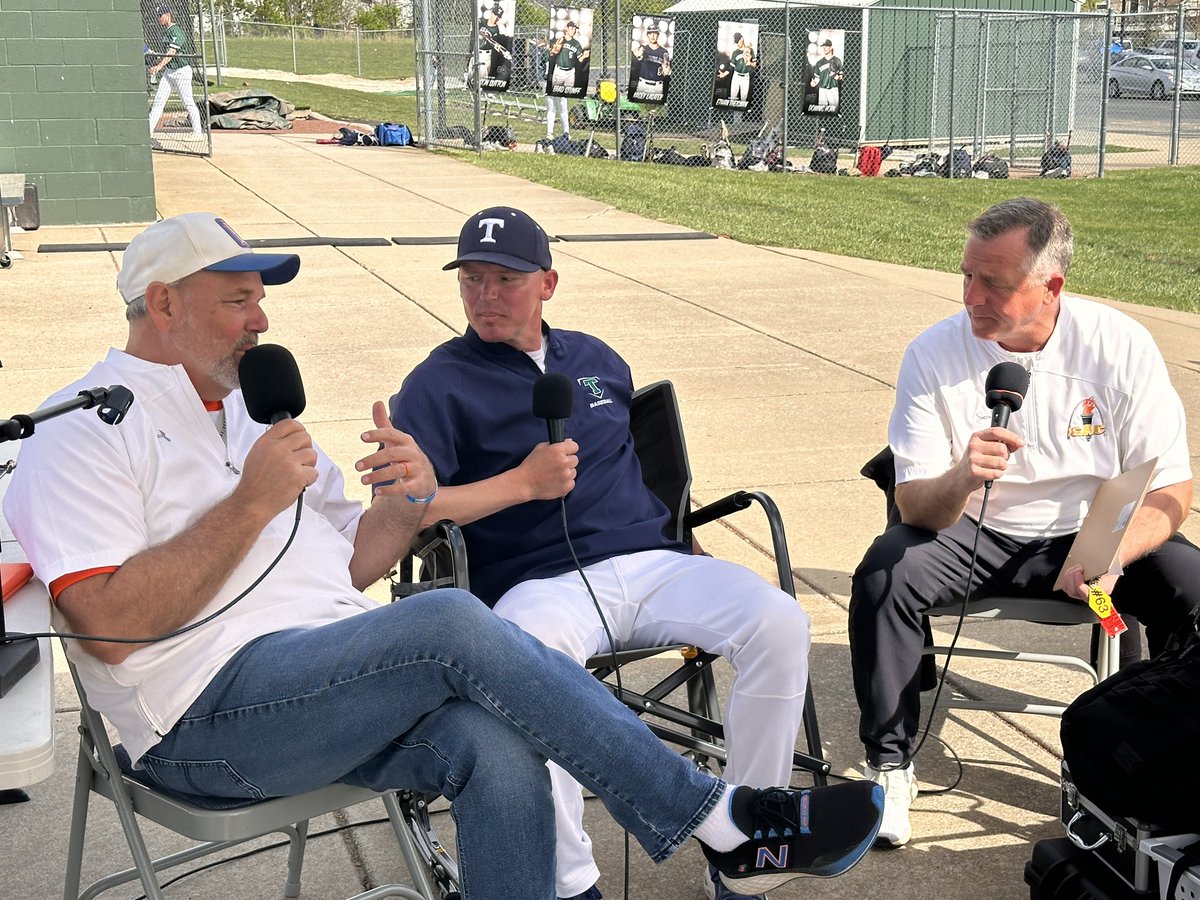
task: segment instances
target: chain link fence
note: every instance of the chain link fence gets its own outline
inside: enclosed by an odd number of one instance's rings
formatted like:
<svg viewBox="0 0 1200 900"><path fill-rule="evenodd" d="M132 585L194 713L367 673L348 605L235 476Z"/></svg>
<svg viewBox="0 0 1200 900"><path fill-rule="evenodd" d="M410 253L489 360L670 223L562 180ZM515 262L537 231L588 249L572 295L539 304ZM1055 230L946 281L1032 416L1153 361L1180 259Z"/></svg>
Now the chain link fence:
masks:
<svg viewBox="0 0 1200 900"><path fill-rule="evenodd" d="M1106 134L1110 150L1106 162L1109 169L1200 163L1200 8L1179 8L1150 13L1113 15L1109 65L1103 76L1106 93Z"/></svg>
<svg viewBox="0 0 1200 900"><path fill-rule="evenodd" d="M202 51L204 40L204 23L197 0L142 0L141 5L151 143L152 149L191 155L211 155L212 148L208 108L208 85L205 55Z"/></svg>
<svg viewBox="0 0 1200 900"><path fill-rule="evenodd" d="M377 80L396 80L413 77L413 28L375 30L324 28L233 19L218 15L208 47L209 55L223 67L280 71L299 75L336 73Z"/></svg>
<svg viewBox="0 0 1200 900"><path fill-rule="evenodd" d="M426 143L483 150L532 143L538 149L627 160L760 168L961 177L1094 176L1115 165L1144 164L1149 152L1162 152L1162 163L1187 161L1199 106L1186 91L1191 63L1186 57L1196 26L1194 10L1157 15L1158 27L1139 26L1140 42L1180 39L1178 91L1170 87L1152 112L1162 128L1145 127L1146 110L1112 96L1112 78L1123 78L1112 41L1133 32L1135 17L1078 12L1073 4L1049 0L1038 10L969 10L923 5L810 6L775 0L680 0L654 15L624 14L618 2L590 6L533 5L506 0L418 0L414 6L419 114L414 130Z"/></svg>

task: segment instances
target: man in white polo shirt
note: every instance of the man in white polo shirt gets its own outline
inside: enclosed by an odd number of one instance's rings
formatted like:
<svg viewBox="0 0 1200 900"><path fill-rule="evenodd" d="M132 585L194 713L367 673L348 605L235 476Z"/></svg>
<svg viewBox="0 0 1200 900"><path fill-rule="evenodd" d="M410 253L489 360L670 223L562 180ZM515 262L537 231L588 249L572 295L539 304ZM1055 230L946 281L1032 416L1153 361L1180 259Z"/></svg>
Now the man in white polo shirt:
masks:
<svg viewBox="0 0 1200 900"><path fill-rule="evenodd" d="M1200 603L1200 551L1176 532L1190 511L1192 483L1183 408L1150 333L1134 320L1104 305L1061 293L1074 248L1070 224L1059 210L1038 200L1020 198L996 204L970 224L962 262L964 310L926 330L910 344L900 369L888 440L895 455L896 504L903 520L875 540L854 575L849 615L852 663L868 776L885 787L887 799L880 839L897 846L910 840L909 807L917 792L911 759L917 736L924 612L961 602L986 483L993 481L979 544L974 586L980 595L1048 596L1099 484L1156 456L1159 461L1144 504L1131 521L1122 550L1124 572L1113 591L1113 603L1145 624L1152 654ZM990 427L984 387L989 370L1005 360L1023 366L1031 376L1024 402L1005 427ZM1077 567L1067 593L1084 603L1088 592Z"/></svg>

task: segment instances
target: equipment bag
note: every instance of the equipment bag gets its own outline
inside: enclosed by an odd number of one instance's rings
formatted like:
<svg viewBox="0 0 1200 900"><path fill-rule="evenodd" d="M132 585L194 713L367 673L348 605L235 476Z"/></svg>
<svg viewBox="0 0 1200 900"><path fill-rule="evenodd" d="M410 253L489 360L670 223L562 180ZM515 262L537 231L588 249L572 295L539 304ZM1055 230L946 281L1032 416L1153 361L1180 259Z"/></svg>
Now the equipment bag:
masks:
<svg viewBox="0 0 1200 900"><path fill-rule="evenodd" d="M511 149L516 147L518 142L515 130L511 127L498 125L489 126L484 132L482 139L485 144L493 144Z"/></svg>
<svg viewBox="0 0 1200 900"><path fill-rule="evenodd" d="M1130 888L1102 863L1099 858L1085 850L1079 849L1066 838L1038 840L1033 847L1031 860L1025 864L1024 881L1030 886L1030 900L1122 900L1131 896Z"/></svg>
<svg viewBox="0 0 1200 900"><path fill-rule="evenodd" d="M1045 178L1066 178L1071 176L1072 158L1066 146L1059 141L1042 155L1040 177Z"/></svg>
<svg viewBox="0 0 1200 900"><path fill-rule="evenodd" d="M837 170L838 150L826 147L816 147L813 152L809 167L812 172L824 174L836 174Z"/></svg>
<svg viewBox="0 0 1200 900"><path fill-rule="evenodd" d="M411 130L406 125L386 122L376 125L375 135L379 145L386 146L407 146L412 144Z"/></svg>
<svg viewBox="0 0 1200 900"><path fill-rule="evenodd" d="M869 177L878 175L880 170L882 159L882 152L880 148L872 146L864 146L860 148L858 159L857 167L863 176Z"/></svg>
<svg viewBox="0 0 1200 900"><path fill-rule="evenodd" d="M975 173L984 173L988 179L1007 179L1009 175L1009 167L1008 162L999 158L992 154L985 154L974 164L973 169Z"/></svg>
<svg viewBox="0 0 1200 900"><path fill-rule="evenodd" d="M935 168L935 172L939 177L950 178L950 161L953 157L953 178L970 178L972 171L972 157L964 148L957 148L950 154L946 154L940 157Z"/></svg>
<svg viewBox="0 0 1200 900"><path fill-rule="evenodd" d="M1064 759L1080 792L1109 814L1153 823L1169 831L1195 832L1200 800L1200 770L1190 764L1190 750L1200 745L1200 635L1194 629L1173 649L1168 649L1155 658L1134 663L1079 696L1062 714L1061 737Z"/></svg>

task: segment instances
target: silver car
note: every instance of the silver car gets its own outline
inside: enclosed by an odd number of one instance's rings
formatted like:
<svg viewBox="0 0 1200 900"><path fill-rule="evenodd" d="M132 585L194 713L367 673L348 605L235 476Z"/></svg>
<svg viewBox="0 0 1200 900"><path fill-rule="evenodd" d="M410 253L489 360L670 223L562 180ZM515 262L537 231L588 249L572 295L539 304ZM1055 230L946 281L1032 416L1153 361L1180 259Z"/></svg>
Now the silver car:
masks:
<svg viewBox="0 0 1200 900"><path fill-rule="evenodd" d="M1121 57L1111 64L1109 71L1108 94L1112 99L1124 96L1148 96L1154 99L1163 99L1173 94L1175 87L1175 57L1159 55L1144 55L1131 53ZM1183 96L1200 94L1200 68L1186 61L1182 63L1181 92Z"/></svg>

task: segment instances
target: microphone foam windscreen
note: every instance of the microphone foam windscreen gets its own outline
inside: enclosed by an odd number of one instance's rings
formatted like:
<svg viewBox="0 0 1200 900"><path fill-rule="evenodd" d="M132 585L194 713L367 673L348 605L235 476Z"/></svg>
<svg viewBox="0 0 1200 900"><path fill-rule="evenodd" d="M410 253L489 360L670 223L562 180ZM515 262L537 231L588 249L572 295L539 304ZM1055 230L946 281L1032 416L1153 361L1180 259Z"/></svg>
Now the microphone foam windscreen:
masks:
<svg viewBox="0 0 1200 900"><path fill-rule="evenodd" d="M301 376L293 355L284 347L277 345L260 345L250 349L242 357L239 364L240 385L249 415L256 422L269 424L285 416L295 418L305 410L306 401Z"/></svg>
<svg viewBox="0 0 1200 900"><path fill-rule="evenodd" d="M1003 401L1015 412L1020 408L1029 386L1029 373L1025 368L1015 362L1008 361L997 364L989 371L985 384L987 406L990 408Z"/></svg>
<svg viewBox="0 0 1200 900"><path fill-rule="evenodd" d="M560 373L547 372L539 376L535 381L533 389L533 416L544 419L567 419L573 411L574 397L572 381Z"/></svg>

